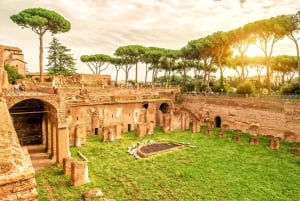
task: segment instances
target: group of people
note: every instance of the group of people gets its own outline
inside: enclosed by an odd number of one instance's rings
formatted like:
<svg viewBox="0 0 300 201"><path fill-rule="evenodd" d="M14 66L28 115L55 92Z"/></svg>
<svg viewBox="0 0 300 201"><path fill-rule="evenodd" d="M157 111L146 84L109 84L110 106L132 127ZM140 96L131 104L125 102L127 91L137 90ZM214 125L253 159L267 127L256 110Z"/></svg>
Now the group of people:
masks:
<svg viewBox="0 0 300 201"><path fill-rule="evenodd" d="M22 83L15 83L13 86L14 92L17 93L21 91L25 91L25 85Z"/></svg>

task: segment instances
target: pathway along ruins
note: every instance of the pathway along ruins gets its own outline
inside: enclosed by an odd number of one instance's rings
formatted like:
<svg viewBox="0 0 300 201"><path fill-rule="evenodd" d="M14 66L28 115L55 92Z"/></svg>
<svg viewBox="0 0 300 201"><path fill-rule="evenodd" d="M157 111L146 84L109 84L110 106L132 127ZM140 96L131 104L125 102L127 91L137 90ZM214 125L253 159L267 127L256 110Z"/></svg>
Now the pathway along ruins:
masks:
<svg viewBox="0 0 300 201"><path fill-rule="evenodd" d="M49 155L45 152L45 145L29 145L27 146L26 146L30 155L30 156L32 163L33 166L36 172L37 171L42 170L46 168L56 164L55 160L51 159L50 159Z"/></svg>

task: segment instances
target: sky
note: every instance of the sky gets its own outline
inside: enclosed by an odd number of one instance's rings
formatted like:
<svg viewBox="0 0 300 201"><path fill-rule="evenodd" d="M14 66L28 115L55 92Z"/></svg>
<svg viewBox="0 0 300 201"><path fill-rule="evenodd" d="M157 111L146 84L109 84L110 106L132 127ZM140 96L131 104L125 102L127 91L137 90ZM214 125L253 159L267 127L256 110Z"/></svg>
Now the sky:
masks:
<svg viewBox="0 0 300 201"><path fill-rule="evenodd" d="M10 16L19 12L27 8L32 8L39 7L55 11L71 22L71 29L69 32L55 35L61 43L71 49L71 52L76 60L77 73L92 73L85 64L80 61L80 56L84 54L107 54L113 56L114 52L118 47L126 45L134 45L153 46L172 49L179 49L186 45L188 41L204 37L217 31L228 31L239 27L251 22L272 17L283 14L294 14L300 10L300 4L299 0L0 0L0 44L8 46L19 47L23 51L25 60L27 64L28 71L33 72L38 72L39 44L38 35L29 29L23 29L11 20ZM295 55L296 51L292 42L286 39L276 43L274 54L284 54ZM44 37L44 57L47 57L47 49L52 38L51 32L47 32ZM114 69L110 68L103 74L110 74L114 77ZM255 54L260 50L255 49L250 54ZM44 66L48 63L44 58ZM140 74L139 78L141 81L142 77Z"/></svg>

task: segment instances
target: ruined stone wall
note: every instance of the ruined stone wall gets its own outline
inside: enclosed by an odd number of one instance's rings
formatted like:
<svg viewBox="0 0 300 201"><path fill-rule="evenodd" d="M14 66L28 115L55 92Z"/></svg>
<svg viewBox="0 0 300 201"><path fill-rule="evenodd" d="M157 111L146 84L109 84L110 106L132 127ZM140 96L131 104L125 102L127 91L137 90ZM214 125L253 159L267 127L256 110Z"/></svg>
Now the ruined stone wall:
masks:
<svg viewBox="0 0 300 201"><path fill-rule="evenodd" d="M63 91L67 99L76 99L88 102L98 102L118 100L129 100L152 99L156 99L162 97L167 97L169 94L171 96L167 98L173 98L174 95L171 94L176 94L181 91L177 88L124 88L106 87L108 88L92 87L73 87L69 86L67 87L63 87L59 88L59 93Z"/></svg>
<svg viewBox="0 0 300 201"><path fill-rule="evenodd" d="M0 49L3 49L2 53L0 50L0 54L3 59L4 64L9 64L12 66L16 66L19 74L23 75L24 77L26 74L26 64L24 61L24 56L21 49L20 48L7 46L0 45Z"/></svg>
<svg viewBox="0 0 300 201"><path fill-rule="evenodd" d="M292 141L300 141L300 102L295 100L272 99L254 98L234 98L219 96L221 97L193 96L185 96L183 104L184 108L193 108L194 115L202 117L201 118L204 125L204 119L209 119L209 121L215 122L217 116L221 118L221 126L227 124L228 128L241 130L245 132L251 132L251 126L256 125L259 129L259 133L263 135L271 135L282 138L285 138L287 133L291 133L295 134Z"/></svg>
<svg viewBox="0 0 300 201"><path fill-rule="evenodd" d="M67 104L67 118L70 136L70 145L74 145L76 140L76 129L80 129L80 140L83 144L87 136L98 134L102 134L104 127L109 127L117 124L121 124L121 131L126 132L130 130L135 130L138 123L141 122L152 122L154 125L156 122L156 105L155 101L134 100L136 101L101 102L94 104L89 104L73 103ZM148 106L145 109L145 103ZM97 129L97 133L95 133Z"/></svg>
<svg viewBox="0 0 300 201"><path fill-rule="evenodd" d="M0 109L1 115L0 122L1 126L0 131L0 200L7 200L11 201L18 200L37 200L37 195L35 177L35 172L31 162L27 149L20 146L18 138L13 126L6 104L5 100L1 99L0 102Z"/></svg>

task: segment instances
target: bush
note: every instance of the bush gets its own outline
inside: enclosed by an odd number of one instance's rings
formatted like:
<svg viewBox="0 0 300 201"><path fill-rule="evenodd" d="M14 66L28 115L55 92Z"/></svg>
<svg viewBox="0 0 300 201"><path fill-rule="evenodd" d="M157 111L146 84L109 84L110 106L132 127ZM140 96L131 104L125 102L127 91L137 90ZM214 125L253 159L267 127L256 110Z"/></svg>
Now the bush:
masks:
<svg viewBox="0 0 300 201"><path fill-rule="evenodd" d="M254 92L254 85L252 83L248 82L244 82L240 84L237 87L236 93L239 94L253 94Z"/></svg>
<svg viewBox="0 0 300 201"><path fill-rule="evenodd" d="M292 83L291 83L287 85L284 86L281 90L282 90L282 94L288 95L291 94L300 94L300 85L299 87L298 83L294 82Z"/></svg>
<svg viewBox="0 0 300 201"><path fill-rule="evenodd" d="M22 79L24 78L24 76L18 73L18 71L17 67L9 65L10 64L5 64L5 66L4 67L8 75L8 80L10 84L13 84L17 81L15 80Z"/></svg>

